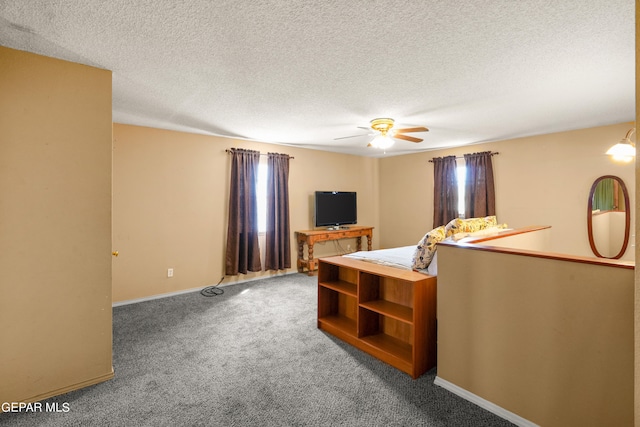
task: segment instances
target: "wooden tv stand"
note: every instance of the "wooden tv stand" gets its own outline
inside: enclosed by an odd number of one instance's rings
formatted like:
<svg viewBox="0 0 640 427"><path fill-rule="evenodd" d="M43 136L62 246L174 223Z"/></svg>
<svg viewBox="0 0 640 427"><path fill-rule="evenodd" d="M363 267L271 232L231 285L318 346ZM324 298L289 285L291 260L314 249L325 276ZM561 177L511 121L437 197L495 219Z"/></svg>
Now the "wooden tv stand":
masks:
<svg viewBox="0 0 640 427"><path fill-rule="evenodd" d="M367 236L367 250L372 250L372 237L373 227L359 226L347 226L334 230L325 229L321 230L310 230L296 231L296 238L298 245L298 252L297 267L299 272L303 272L306 267L309 275L313 275L317 261L314 257L313 252L313 247L316 242L352 238L356 238L357 251L361 251L361 240L362 236ZM304 245L306 244L308 248L308 258L304 259Z"/></svg>
<svg viewBox="0 0 640 427"><path fill-rule="evenodd" d="M339 256L319 259L318 282L318 328L331 334L408 374L415 379L436 365L436 277L408 270L404 270Z"/></svg>

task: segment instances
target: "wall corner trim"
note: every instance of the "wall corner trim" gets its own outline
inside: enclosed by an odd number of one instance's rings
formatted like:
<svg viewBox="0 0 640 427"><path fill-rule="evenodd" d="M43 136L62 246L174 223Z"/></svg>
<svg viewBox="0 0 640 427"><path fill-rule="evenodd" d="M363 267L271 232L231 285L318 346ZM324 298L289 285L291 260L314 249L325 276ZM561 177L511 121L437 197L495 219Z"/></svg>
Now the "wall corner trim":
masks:
<svg viewBox="0 0 640 427"><path fill-rule="evenodd" d="M470 402L499 416L504 419L509 421L518 426L525 427L539 427L538 425L490 402L448 381L436 376L434 384L439 386L457 395Z"/></svg>

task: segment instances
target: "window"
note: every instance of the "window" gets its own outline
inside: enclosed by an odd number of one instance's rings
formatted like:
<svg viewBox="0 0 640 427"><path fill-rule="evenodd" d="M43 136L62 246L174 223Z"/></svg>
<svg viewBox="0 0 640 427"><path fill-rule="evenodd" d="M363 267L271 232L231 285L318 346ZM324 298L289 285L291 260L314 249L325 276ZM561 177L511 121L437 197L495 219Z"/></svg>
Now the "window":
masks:
<svg viewBox="0 0 640 427"><path fill-rule="evenodd" d="M258 168L258 175L256 192L258 215L258 233L266 233L267 197L267 185L268 163L266 158L261 158Z"/></svg>
<svg viewBox="0 0 640 427"><path fill-rule="evenodd" d="M466 167L464 158L460 158L456 159L457 165L457 174L458 196L458 213L460 218L465 218L465 189L466 171Z"/></svg>
<svg viewBox="0 0 640 427"><path fill-rule="evenodd" d="M491 156L498 153L485 152L466 154L461 158L452 155L433 159L434 167L434 199L433 222L436 226L444 224L454 218L495 216L495 195L493 169L491 160Z"/></svg>

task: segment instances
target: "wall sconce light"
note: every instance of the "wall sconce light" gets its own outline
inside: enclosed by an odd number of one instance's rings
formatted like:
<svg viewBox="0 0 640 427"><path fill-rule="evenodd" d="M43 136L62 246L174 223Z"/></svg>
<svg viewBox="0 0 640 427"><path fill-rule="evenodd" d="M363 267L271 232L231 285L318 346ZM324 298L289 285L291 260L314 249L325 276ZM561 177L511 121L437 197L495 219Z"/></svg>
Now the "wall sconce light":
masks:
<svg viewBox="0 0 640 427"><path fill-rule="evenodd" d="M630 140L631 135L635 132L636 128L631 128L627 133L623 140L611 147L606 153L607 155L611 155L614 161L620 161L628 163L635 157L636 153L635 143Z"/></svg>

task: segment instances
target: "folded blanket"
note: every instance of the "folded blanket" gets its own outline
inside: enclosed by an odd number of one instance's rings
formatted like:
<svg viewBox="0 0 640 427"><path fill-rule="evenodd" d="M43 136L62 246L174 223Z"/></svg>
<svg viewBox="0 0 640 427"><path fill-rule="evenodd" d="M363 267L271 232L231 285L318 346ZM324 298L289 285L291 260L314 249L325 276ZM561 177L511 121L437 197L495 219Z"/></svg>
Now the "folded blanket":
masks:
<svg viewBox="0 0 640 427"><path fill-rule="evenodd" d="M413 258L416 247L415 245L409 246L369 251L360 251L344 255L343 256L351 258L374 263L407 270L412 270ZM437 265L435 256L431 263L427 269L417 270L423 273L431 275L437 275Z"/></svg>

